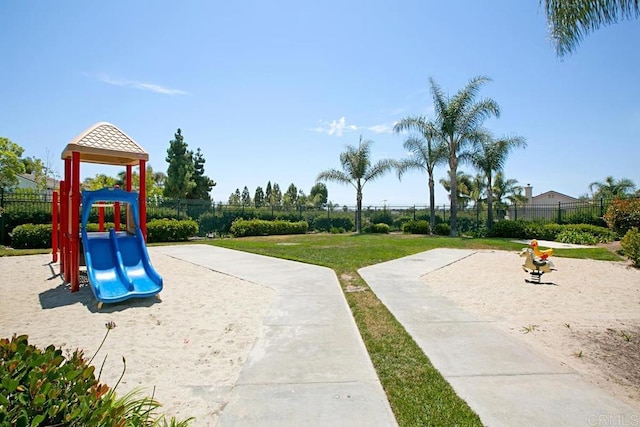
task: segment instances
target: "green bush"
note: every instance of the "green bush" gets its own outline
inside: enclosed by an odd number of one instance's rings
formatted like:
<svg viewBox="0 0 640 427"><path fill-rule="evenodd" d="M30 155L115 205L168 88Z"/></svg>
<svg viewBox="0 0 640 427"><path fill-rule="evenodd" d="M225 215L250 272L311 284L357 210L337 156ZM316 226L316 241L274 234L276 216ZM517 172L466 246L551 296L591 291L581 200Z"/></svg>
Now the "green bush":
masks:
<svg viewBox="0 0 640 427"><path fill-rule="evenodd" d="M77 350L65 357L62 350L50 345L43 350L29 344L27 335L14 336L10 339L0 339L0 377L2 381L0 388L0 425L23 426L89 426L142 425L169 425L162 415L156 420L153 411L161 405L153 399L146 397L139 399L132 393L117 399L114 389L99 383L95 376L95 368L85 358L82 350ZM186 425L190 420L177 423L173 418L170 425Z"/></svg>
<svg viewBox="0 0 640 427"><path fill-rule="evenodd" d="M160 219L150 221L147 225L147 241L151 243L154 242L166 242L185 241L198 234L198 223L192 220Z"/></svg>
<svg viewBox="0 0 640 427"><path fill-rule="evenodd" d="M376 224L372 224L367 226L364 231L367 233L388 234L390 231L390 227L388 224L384 223L380 223Z"/></svg>
<svg viewBox="0 0 640 427"><path fill-rule="evenodd" d="M435 225L434 233L437 235L442 236L449 236L451 232L451 229L449 224L445 223L440 223Z"/></svg>
<svg viewBox="0 0 640 427"><path fill-rule="evenodd" d="M245 220L243 219L238 219L233 222L229 232L235 237L257 236L270 235L304 234L308 231L308 223L304 221L293 222L280 220L269 221L258 219Z"/></svg>
<svg viewBox="0 0 640 427"><path fill-rule="evenodd" d="M624 251L624 255L631 260L635 267L640 267L640 230L636 227L632 227L624 236L620 241L622 250Z"/></svg>
<svg viewBox="0 0 640 427"><path fill-rule="evenodd" d="M0 233L4 233L10 240L4 244L11 244L11 231L17 226L25 224L51 224L52 220L51 209L51 204L40 203L36 205L22 204L11 204L7 203L2 214L3 221L1 222L4 226L4 230L0 230Z"/></svg>
<svg viewBox="0 0 640 427"><path fill-rule="evenodd" d="M516 238L523 239L528 238L528 222L521 220L504 220L495 223L489 233L490 237Z"/></svg>
<svg viewBox="0 0 640 427"><path fill-rule="evenodd" d="M12 247L16 249L23 249L44 248L51 247L51 236L52 224L21 224L23 225L16 226L11 233Z"/></svg>
<svg viewBox="0 0 640 427"><path fill-rule="evenodd" d="M317 217L314 219L312 225L310 222L309 227L310 229L318 231L328 231L333 228L337 228L342 229L348 231L352 231L355 227L353 218L345 216L339 216L328 218L325 216Z"/></svg>
<svg viewBox="0 0 640 427"><path fill-rule="evenodd" d="M402 225L402 231L406 233L415 234L430 234L430 228L429 221L425 220L409 220Z"/></svg>
<svg viewBox="0 0 640 427"><path fill-rule="evenodd" d="M609 227L620 236L624 236L628 230L634 227L640 228L640 198L635 199L617 199L611 202L604 216L604 219Z"/></svg>
<svg viewBox="0 0 640 427"><path fill-rule="evenodd" d="M381 211L376 211L371 214L369 218L369 221L374 224L378 224L382 223L386 224L390 226L393 225L393 218L389 210L385 209Z"/></svg>
<svg viewBox="0 0 640 427"><path fill-rule="evenodd" d="M594 245L599 242L596 237L591 234L584 232L573 230L568 230L568 229L561 232L557 235L556 241L564 243L586 245Z"/></svg>
<svg viewBox="0 0 640 427"><path fill-rule="evenodd" d="M585 233L591 235L595 239L595 243L605 243L610 242L616 240L616 233L607 228L599 226L588 224L568 224L561 226L563 230L575 231L581 233Z"/></svg>

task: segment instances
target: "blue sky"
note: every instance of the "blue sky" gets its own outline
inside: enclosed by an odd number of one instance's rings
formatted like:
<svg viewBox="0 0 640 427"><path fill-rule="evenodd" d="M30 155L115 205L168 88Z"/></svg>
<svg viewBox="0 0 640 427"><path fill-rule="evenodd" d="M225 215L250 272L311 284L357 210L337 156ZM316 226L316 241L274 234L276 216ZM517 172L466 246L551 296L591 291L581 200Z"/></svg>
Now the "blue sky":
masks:
<svg viewBox="0 0 640 427"><path fill-rule="evenodd" d="M630 179L640 186L640 21L625 21L588 35L574 54L559 60L550 42L544 12L537 0L367 1L264 1L222 2L200 1L21 1L1 1L0 134L25 148L25 155L51 160L51 165L62 174L61 152L71 139L96 122L107 121L119 127L148 151L153 169L167 172L166 151L177 128L181 128L190 150L202 149L206 174L218 183L211 193L215 201L226 202L230 193L247 185L253 197L255 187L277 182L284 192L291 183L308 193L320 171L339 167L339 156L347 144L357 145L359 137L372 140L373 159L405 157L403 137L389 132L394 122L406 116L433 113L428 77L432 77L452 96L474 76L487 75L494 81L484 86L480 95L494 98L502 109L501 117L484 123L497 135L521 135L529 145L511 155L505 168L505 176L533 186L533 195L552 190L576 197L587 193L589 184L609 177ZM416 171L407 173L400 182L393 172L364 186L364 205L427 205L427 174ZM330 202L355 205L354 188L327 182ZM82 164L83 177L104 173L116 175L119 167ZM445 190L437 183L436 204L449 203ZM446 165L436 171L436 182L447 174ZM476 174L467 165L461 169Z"/></svg>

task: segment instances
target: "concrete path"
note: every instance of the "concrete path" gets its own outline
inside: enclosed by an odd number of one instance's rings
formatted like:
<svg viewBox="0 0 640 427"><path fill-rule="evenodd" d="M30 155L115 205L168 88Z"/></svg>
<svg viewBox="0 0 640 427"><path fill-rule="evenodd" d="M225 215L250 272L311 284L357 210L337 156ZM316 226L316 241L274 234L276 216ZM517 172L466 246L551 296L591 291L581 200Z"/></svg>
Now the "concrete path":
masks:
<svg viewBox="0 0 640 427"><path fill-rule="evenodd" d="M262 332L256 341L233 389L230 401L222 413L218 426L398 426L354 321L335 274L332 269L205 245L151 247L150 252L159 252L225 274L273 288L277 294L264 319Z"/></svg>
<svg viewBox="0 0 640 427"><path fill-rule="evenodd" d="M465 400L487 426L625 426L640 425L640 413L629 405L612 397L583 379L579 374L556 361L536 352L529 346L510 336L488 322L479 320L449 300L430 291L420 277L473 254L470 250L437 249L361 269L359 273L379 298L412 336L433 364L453 387L458 395Z"/></svg>

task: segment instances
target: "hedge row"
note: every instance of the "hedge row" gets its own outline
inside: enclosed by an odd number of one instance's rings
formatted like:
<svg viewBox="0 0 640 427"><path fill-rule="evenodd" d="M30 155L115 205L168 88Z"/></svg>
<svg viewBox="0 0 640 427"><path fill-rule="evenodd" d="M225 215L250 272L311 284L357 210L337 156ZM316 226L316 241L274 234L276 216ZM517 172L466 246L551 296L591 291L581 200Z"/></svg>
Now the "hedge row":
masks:
<svg viewBox="0 0 640 427"><path fill-rule="evenodd" d="M490 237L502 237L509 238L550 240L554 241L563 236L563 234L565 239L569 239L569 235L577 233L582 233L593 237L594 243L601 243L613 241L618 237L616 233L607 228L588 224L568 224L562 225L553 223L543 224L519 220L513 221L501 221L495 224L490 233Z"/></svg>
<svg viewBox="0 0 640 427"><path fill-rule="evenodd" d="M198 225L195 221L191 220L159 219L150 221L147 225L147 241L151 243L154 242L166 242L185 241L198 234ZM11 234L12 240L12 247L16 249L24 249L47 248L51 247L51 224L23 224L14 228ZM97 232L99 229L99 225L94 223L88 223L86 227L88 232ZM114 226L113 223L104 223L104 229L108 230Z"/></svg>
<svg viewBox="0 0 640 427"><path fill-rule="evenodd" d="M232 223L230 230L231 234L235 237L271 235L304 234L308 231L308 223L304 221L293 222L281 220L268 221L264 220L256 219L247 220L243 219L238 219Z"/></svg>

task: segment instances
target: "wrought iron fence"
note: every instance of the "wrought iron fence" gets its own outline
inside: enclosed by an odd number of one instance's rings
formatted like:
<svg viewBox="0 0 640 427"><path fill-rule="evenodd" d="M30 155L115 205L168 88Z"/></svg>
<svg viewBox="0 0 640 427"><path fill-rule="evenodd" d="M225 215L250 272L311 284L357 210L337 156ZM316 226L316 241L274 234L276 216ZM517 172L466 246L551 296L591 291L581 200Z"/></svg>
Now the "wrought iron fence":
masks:
<svg viewBox="0 0 640 427"><path fill-rule="evenodd" d="M259 208L248 206L214 203L208 200L197 200L156 197L147 199L147 221L158 218L195 219L201 223L201 233L218 232L225 233L234 219L241 217L247 219L255 218L266 219L306 220L326 228L335 224L348 224L338 220L349 218L355 223L355 206L333 205L319 208L299 206L265 206ZM539 222L572 223L588 223L605 225L602 219L612 199L601 199L542 205L521 204L508 206L494 205L493 216L495 221L510 220L527 220ZM51 192L10 192L0 188L0 245L8 242L9 234L15 226L26 223L51 223L52 197ZM399 229L403 222L411 220L429 220L429 205L406 205L402 206L384 205L364 205L363 210L363 224L385 222L395 229ZM487 218L486 206L477 205L469 207L461 206L458 211L458 227L461 232L477 230L486 224ZM435 210L438 222L448 222L450 217L450 205L436 205Z"/></svg>

